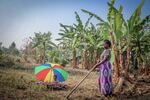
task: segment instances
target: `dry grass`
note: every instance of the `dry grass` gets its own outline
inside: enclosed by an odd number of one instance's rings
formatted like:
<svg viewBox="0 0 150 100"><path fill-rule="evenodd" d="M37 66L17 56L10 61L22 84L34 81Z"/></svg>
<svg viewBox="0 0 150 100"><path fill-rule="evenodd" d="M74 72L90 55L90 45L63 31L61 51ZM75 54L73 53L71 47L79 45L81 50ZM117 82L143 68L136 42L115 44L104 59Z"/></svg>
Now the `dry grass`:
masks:
<svg viewBox="0 0 150 100"><path fill-rule="evenodd" d="M65 97L69 92L88 72L84 70L67 68L66 70L68 71L70 76L68 80L63 83L67 85L67 89L65 90L49 90L44 86L39 86L34 83L38 81L33 74L33 68L29 68L29 71L26 70L28 69L0 69L0 99L3 100L27 100L65 100ZM143 99L149 100L150 91L144 94L142 90L145 90L141 87L137 88L137 91L140 91L140 93L136 91L134 95L129 89L126 89L126 92L122 94L114 95L110 97L102 97L104 96L97 97L96 94L98 94L98 90L97 81L98 74L97 72L93 72L79 87L71 96L70 99L73 100L98 100L102 99L114 100L121 99L125 100L127 99L132 100L137 98L138 96L139 100ZM148 82L149 85L146 85L146 88L150 88L150 85ZM144 85L145 85L145 83L141 83Z"/></svg>

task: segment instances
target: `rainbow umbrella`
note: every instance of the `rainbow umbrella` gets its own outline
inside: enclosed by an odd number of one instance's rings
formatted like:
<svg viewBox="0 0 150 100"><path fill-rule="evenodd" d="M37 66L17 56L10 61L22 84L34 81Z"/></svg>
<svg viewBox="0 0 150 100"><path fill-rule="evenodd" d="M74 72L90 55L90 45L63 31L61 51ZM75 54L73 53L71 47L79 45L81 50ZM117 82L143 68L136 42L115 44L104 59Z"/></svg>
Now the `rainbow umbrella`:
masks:
<svg viewBox="0 0 150 100"><path fill-rule="evenodd" d="M50 63L48 64L43 64L39 66L38 65L35 69L35 76L42 81L47 82L52 82L57 81L61 82L65 81L68 77L68 74L65 70L64 72L64 68L58 64L54 64ZM57 77L56 81L54 78L56 78L53 76L57 76Z"/></svg>

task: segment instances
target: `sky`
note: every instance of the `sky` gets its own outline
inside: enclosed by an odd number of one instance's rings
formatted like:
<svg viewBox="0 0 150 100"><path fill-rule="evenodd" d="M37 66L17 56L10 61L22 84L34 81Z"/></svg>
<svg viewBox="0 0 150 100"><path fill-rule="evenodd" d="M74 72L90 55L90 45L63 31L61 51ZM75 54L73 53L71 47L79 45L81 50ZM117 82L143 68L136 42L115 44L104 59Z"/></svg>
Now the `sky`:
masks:
<svg viewBox="0 0 150 100"><path fill-rule="evenodd" d="M34 32L46 32L50 31L52 34L52 41L56 43L55 39L59 38L58 32L59 34L60 27L59 23L68 24L66 25L71 25L76 22L75 21L75 16L74 12L77 11L79 14L82 20L85 21L88 17L88 15L84 14L81 10L81 9L85 9L95 13L100 16L104 19L106 20L107 16L108 7L107 2L110 0L0 0L0 42L2 42L4 47L9 47L9 45L14 41L16 44L18 49L19 48L24 44L25 39L31 36L34 36ZM115 5L118 9L120 5L123 5L124 9L123 10L123 14L126 19L128 19L134 11L137 6L141 1L142 0L116 0L116 1ZM145 3L142 9L142 15L143 17L150 14L150 0L145 0Z"/></svg>

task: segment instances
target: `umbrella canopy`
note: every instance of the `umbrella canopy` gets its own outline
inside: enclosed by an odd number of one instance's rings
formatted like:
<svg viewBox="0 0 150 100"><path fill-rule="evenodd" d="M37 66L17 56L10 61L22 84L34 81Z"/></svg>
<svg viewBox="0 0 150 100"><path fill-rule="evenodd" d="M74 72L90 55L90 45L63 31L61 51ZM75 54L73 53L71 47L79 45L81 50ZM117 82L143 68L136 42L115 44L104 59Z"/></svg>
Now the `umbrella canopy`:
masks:
<svg viewBox="0 0 150 100"><path fill-rule="evenodd" d="M58 64L54 64L50 63L51 64L43 64L39 66L38 65L35 69L35 76L42 81L47 82L52 82L57 81L61 82L65 81L68 77L68 73L62 69L64 69L64 68Z"/></svg>

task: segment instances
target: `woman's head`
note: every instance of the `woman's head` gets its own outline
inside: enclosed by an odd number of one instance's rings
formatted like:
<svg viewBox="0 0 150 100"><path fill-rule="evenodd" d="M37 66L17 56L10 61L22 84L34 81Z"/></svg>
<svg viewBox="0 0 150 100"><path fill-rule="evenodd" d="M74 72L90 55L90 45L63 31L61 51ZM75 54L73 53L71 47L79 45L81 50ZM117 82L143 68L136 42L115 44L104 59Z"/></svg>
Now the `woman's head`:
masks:
<svg viewBox="0 0 150 100"><path fill-rule="evenodd" d="M111 42L108 40L104 40L104 44L103 45L105 49L107 49L111 47Z"/></svg>

